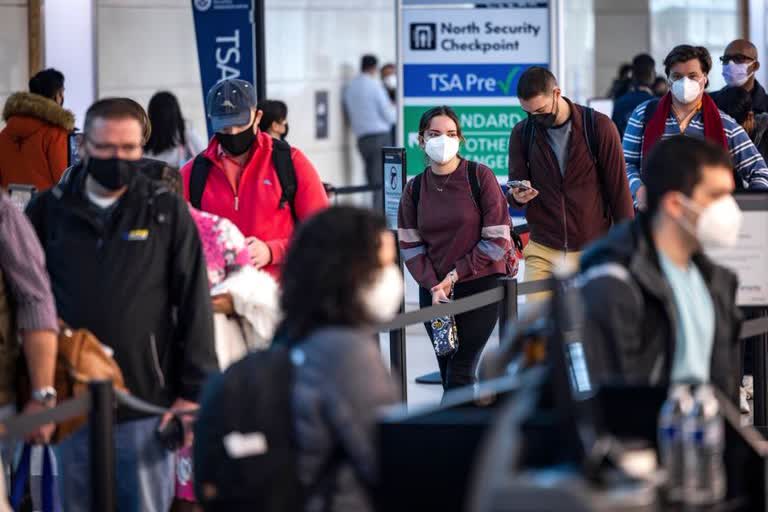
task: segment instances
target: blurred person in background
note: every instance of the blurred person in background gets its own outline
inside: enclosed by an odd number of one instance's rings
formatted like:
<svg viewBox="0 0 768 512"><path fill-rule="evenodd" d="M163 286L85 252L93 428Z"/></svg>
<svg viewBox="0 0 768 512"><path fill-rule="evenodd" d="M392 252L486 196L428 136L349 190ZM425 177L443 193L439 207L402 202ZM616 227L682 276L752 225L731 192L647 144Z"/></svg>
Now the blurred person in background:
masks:
<svg viewBox="0 0 768 512"><path fill-rule="evenodd" d="M398 85L396 69L395 65L391 63L387 63L381 67L380 74L382 82L383 83L392 102L395 103L397 98L397 87Z"/></svg>
<svg viewBox="0 0 768 512"><path fill-rule="evenodd" d="M205 148L205 143L194 130L189 122L184 120L177 98L171 92L163 91L156 93L151 99L147 108L151 129L151 134L144 147L144 156L166 162L171 167L179 168Z"/></svg>
<svg viewBox="0 0 768 512"><path fill-rule="evenodd" d="M665 77L659 76L654 82L652 88L654 96L658 98L662 97L669 92L669 83Z"/></svg>
<svg viewBox="0 0 768 512"><path fill-rule="evenodd" d="M54 69L47 69L34 75L29 82L29 92L19 92L10 96L6 102L3 111L3 120L7 123L0 133L0 186L7 188L10 184L32 185L39 191L44 191L56 184L67 167L69 160L69 134L74 130L75 122L74 114L62 107L64 99L64 74Z"/></svg>
<svg viewBox="0 0 768 512"><path fill-rule="evenodd" d="M361 60L361 73L346 86L343 92L343 105L352 130L358 141L358 149L363 160L368 185L381 186L383 179L383 163L381 153L381 148L392 144L392 127L397 121L396 110L379 76L378 59L372 55L364 55ZM378 211L382 210L383 195L379 189L373 192L373 207Z"/></svg>
<svg viewBox="0 0 768 512"><path fill-rule="evenodd" d="M649 54L641 54L634 57L632 64L632 84L628 92L615 101L613 110L612 119L616 125L620 135L623 136L628 121L632 113L638 105L655 97L651 88L656 78L655 69L655 61Z"/></svg>
<svg viewBox="0 0 768 512"><path fill-rule="evenodd" d="M719 91L712 93L712 97L717 103L719 95L733 88L739 88L749 92L753 111L758 114L768 112L768 96L764 88L756 79L756 73L760 68L756 46L750 41L742 39L736 39L729 44L720 58L723 67L722 74L727 86Z"/></svg>
<svg viewBox="0 0 768 512"><path fill-rule="evenodd" d="M278 100L264 100L258 104L258 109L262 111L263 115L259 124L259 129L274 138L285 141L289 131L289 127L287 118L288 112L286 103Z"/></svg>
<svg viewBox="0 0 768 512"><path fill-rule="evenodd" d="M715 99L716 103L721 110L730 116L743 127L761 154L764 160L768 158L768 137L765 136L768 131L768 113L755 113L752 102L752 95L745 89L738 87L731 87L721 91Z"/></svg>
<svg viewBox="0 0 768 512"><path fill-rule="evenodd" d="M614 100L624 95L630 88L632 80L632 65L628 63L622 63L619 67L617 76L613 81L611 87L606 95Z"/></svg>

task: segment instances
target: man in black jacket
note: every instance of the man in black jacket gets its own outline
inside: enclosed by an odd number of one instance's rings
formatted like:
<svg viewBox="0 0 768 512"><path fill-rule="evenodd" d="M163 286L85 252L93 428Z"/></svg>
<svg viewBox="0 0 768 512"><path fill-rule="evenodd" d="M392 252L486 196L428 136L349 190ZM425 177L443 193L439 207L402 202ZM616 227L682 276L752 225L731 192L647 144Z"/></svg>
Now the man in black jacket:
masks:
<svg viewBox="0 0 768 512"><path fill-rule="evenodd" d="M720 59L723 66L723 77L726 83L724 88L711 94L712 98L717 102L724 91L734 87L742 88L750 94L754 111L757 114L768 112L768 96L764 88L757 80L755 75L760 66L757 48L752 42L742 39L738 39L729 43Z"/></svg>
<svg viewBox="0 0 768 512"><path fill-rule="evenodd" d="M737 277L731 272L713 263L701 250L736 244L742 214L731 195L734 189L733 173L728 153L707 141L681 136L660 142L650 155L643 176L648 189L648 210L633 221L616 226L608 235L586 250L581 260L582 286L586 312L585 349L591 371L597 381L615 380L633 383L668 386L670 382L712 382L736 402L741 369L739 341L741 316L736 306Z"/></svg>
<svg viewBox="0 0 768 512"><path fill-rule="evenodd" d="M114 354L131 394L154 404L178 410L194 408L206 374L217 369L207 274L200 240L187 206L180 198L136 172L142 153L142 120L130 100L115 98L98 101L87 111L84 129L84 161L70 172L66 180L32 201L26 210L43 245L59 316L72 328L89 328ZM174 457L159 441L154 431L170 420L168 414L162 421L120 408L115 433L119 510L168 511L174 495ZM83 429L60 445L62 499L67 511L89 510L88 432Z"/></svg>

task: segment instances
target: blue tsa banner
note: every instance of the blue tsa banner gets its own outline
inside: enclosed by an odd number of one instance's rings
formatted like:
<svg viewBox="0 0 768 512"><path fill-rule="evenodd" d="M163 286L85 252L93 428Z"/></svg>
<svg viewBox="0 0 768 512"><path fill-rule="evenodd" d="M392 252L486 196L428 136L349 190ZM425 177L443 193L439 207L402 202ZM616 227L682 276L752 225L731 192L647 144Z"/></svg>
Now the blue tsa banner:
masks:
<svg viewBox="0 0 768 512"><path fill-rule="evenodd" d="M515 97L519 78L526 69L534 65L548 67L545 62L528 64L404 64L404 97Z"/></svg>
<svg viewBox="0 0 768 512"><path fill-rule="evenodd" d="M217 81L229 78L237 78L249 81L256 86L255 73L253 0L192 0L193 12L203 98L204 104L207 92ZM208 122L208 136L212 136L210 122Z"/></svg>

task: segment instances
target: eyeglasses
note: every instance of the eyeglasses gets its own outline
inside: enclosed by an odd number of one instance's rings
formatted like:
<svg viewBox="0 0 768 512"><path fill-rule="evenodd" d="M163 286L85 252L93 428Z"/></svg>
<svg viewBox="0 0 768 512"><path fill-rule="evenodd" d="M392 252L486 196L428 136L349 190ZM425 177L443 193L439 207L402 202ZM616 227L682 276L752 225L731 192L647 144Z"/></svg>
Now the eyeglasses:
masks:
<svg viewBox="0 0 768 512"><path fill-rule="evenodd" d="M730 61L734 61L735 63L740 64L752 62L757 60L753 58L743 54L735 54L731 55L725 55L720 57L720 61L724 64L728 64Z"/></svg>
<svg viewBox="0 0 768 512"><path fill-rule="evenodd" d="M100 152L108 152L115 155L119 153L128 154L134 154L141 150L142 146L139 144L124 144L120 145L99 143L88 137L86 139L94 149Z"/></svg>

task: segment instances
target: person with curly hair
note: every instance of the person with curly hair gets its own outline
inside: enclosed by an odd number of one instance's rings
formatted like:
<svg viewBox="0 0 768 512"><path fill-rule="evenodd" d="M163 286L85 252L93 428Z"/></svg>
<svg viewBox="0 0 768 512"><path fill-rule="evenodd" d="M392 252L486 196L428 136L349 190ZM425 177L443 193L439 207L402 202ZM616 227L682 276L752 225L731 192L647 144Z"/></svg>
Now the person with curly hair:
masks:
<svg viewBox="0 0 768 512"><path fill-rule="evenodd" d="M307 510L362 511L373 510L367 491L376 483L375 417L379 407L395 403L398 398L396 386L383 364L374 325L394 318L403 297L403 277L395 263L396 251L395 241L381 216L370 211L351 207L334 207L312 217L301 226L289 250L284 268L281 302L284 318L275 341L293 347L292 360L296 363L293 408L297 436L299 477L308 490L314 488L330 466L334 468L332 492L309 496ZM340 454L341 462L330 465L329 461Z"/></svg>

